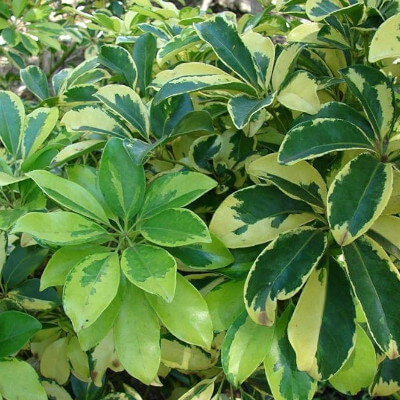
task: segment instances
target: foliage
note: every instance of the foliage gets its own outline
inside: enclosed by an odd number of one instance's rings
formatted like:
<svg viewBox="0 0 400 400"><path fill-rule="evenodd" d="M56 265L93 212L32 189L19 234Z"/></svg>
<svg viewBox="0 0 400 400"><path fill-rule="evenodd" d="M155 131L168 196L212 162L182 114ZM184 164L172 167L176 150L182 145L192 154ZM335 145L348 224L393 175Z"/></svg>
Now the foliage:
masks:
<svg viewBox="0 0 400 400"><path fill-rule="evenodd" d="M311 399L327 384L349 396L366 389L371 396L390 396L400 391L400 275L398 269L400 262L400 158L398 114L399 2L366 0L280 0L257 15L205 14L195 7L182 7L160 0L95 3L92 8L63 6L50 15L50 3L13 0L0 5L0 33L6 45L2 50L16 69L26 90L21 98L9 90L0 91L0 279L0 395L7 399L141 399L141 383L161 388L166 399L205 400L236 396L251 399ZM53 51L58 60L46 71L28 58ZM75 65L63 65L71 54L85 58ZM69 39L60 46L58 39L66 33Z"/></svg>

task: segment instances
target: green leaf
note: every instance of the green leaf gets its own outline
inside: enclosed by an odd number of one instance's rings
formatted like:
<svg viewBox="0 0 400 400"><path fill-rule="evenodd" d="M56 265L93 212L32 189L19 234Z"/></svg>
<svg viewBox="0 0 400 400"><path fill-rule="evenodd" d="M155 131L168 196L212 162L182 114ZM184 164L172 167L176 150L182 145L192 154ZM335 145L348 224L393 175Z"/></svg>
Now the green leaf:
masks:
<svg viewBox="0 0 400 400"><path fill-rule="evenodd" d="M377 361L374 346L366 333L358 324L357 326L356 341L354 349L350 357L338 373L335 374L329 381L332 386L337 390L345 394L356 395L361 389L369 386L373 382L376 371L376 367Z"/></svg>
<svg viewBox="0 0 400 400"><path fill-rule="evenodd" d="M18 400L22 399L27 400L47 400L48 398L44 389L40 383L39 378L33 367L25 361L20 361L14 358L10 359L0 360L0 394L4 396L8 400Z"/></svg>
<svg viewBox="0 0 400 400"><path fill-rule="evenodd" d="M377 138L383 138L391 133L394 124L395 108L395 99L391 81L382 72L375 68L364 65L356 65L339 71L352 92L361 104L373 128Z"/></svg>
<svg viewBox="0 0 400 400"><path fill-rule="evenodd" d="M356 324L356 314L354 302L351 292L350 284L342 268L334 259L330 258L324 267L314 270L310 276L299 298L296 308L288 326L288 338L296 354L297 369L304 371L317 380L325 380L330 378L341 369L350 356L355 344Z"/></svg>
<svg viewBox="0 0 400 400"><path fill-rule="evenodd" d="M400 56L400 42L399 38L400 34L400 15L398 14L389 18L381 24L380 24L373 37L370 46L368 54L368 61L372 63L383 59L390 58L396 58Z"/></svg>
<svg viewBox="0 0 400 400"><path fill-rule="evenodd" d="M207 176L196 172L186 171L182 172L176 172L163 175L151 182L146 191L144 200L140 215L143 217L150 217L170 208L184 207L198 198L216 186L217 182Z"/></svg>
<svg viewBox="0 0 400 400"><path fill-rule="evenodd" d="M328 203L327 214L329 223L334 237L338 244L344 246L350 243L369 229L380 215L384 209L390 197L392 189L392 169L391 165L382 163L369 154L363 153L347 164L339 173L335 178L328 191Z"/></svg>
<svg viewBox="0 0 400 400"><path fill-rule="evenodd" d="M100 50L98 61L102 64L123 77L126 83L133 89L136 83L137 73L135 64L130 54L127 50L122 47L114 45L103 45Z"/></svg>
<svg viewBox="0 0 400 400"><path fill-rule="evenodd" d="M0 314L0 358L11 355L20 350L31 337L42 328L41 323L35 318L27 314L17 311L6 311L1 313Z"/></svg>
<svg viewBox="0 0 400 400"><path fill-rule="evenodd" d="M166 328L175 336L185 342L207 348L210 348L213 336L211 317L205 301L199 292L183 277L177 273L176 289L174 299L169 303L158 296L148 294L146 295L149 302Z"/></svg>
<svg viewBox="0 0 400 400"><path fill-rule="evenodd" d="M236 248L254 246L254 245L264 243L273 239L281 233L304 224L314 219L311 207L305 203L288 197L277 188L273 186L268 186L261 185L257 186L251 186L240 190L228 196L219 206L214 214L210 224L210 232L214 234L229 248Z"/></svg>
<svg viewBox="0 0 400 400"><path fill-rule="evenodd" d="M233 71L253 86L257 88L257 74L252 57L249 50L244 44L239 35L233 22L227 20L221 14L216 16L204 22L194 25L199 36L205 41L210 44L220 60Z"/></svg>
<svg viewBox="0 0 400 400"><path fill-rule="evenodd" d="M12 0L12 10L13 14L16 18L20 17L20 16L27 5L28 4L28 0Z"/></svg>
<svg viewBox="0 0 400 400"><path fill-rule="evenodd" d="M135 285L149 293L156 294L162 297L165 301L170 302L174 296L176 280L176 261L167 251L161 248L149 245L134 245L123 252L121 260L121 267L126 277Z"/></svg>
<svg viewBox="0 0 400 400"><path fill-rule="evenodd" d="M75 330L78 331L91 325L109 305L117 294L120 278L120 269L118 255L115 253L97 253L88 256L76 264L67 276L64 290L63 303L65 312L71 320Z"/></svg>
<svg viewBox="0 0 400 400"><path fill-rule="evenodd" d="M141 234L148 240L156 244L169 247L173 247L201 242L211 242L211 240L207 227L200 217L191 211L186 209L178 208L172 208L163 211L154 216L144 220L141 224L140 229Z"/></svg>
<svg viewBox="0 0 400 400"><path fill-rule="evenodd" d="M143 291L133 285L129 284L125 294L121 309L114 325L114 335L115 345L119 360L128 373L142 382L148 385L153 381L157 374L160 363L161 354L160 345L160 329L157 316L147 301Z"/></svg>
<svg viewBox="0 0 400 400"><path fill-rule="evenodd" d="M373 396L390 396L394 394L400 390L400 359L391 360L386 358L379 364L377 373L372 384L369 389L369 393Z"/></svg>
<svg viewBox="0 0 400 400"><path fill-rule="evenodd" d="M249 85L244 83L238 79L226 74L209 74L207 75L195 75L178 77L170 80L164 84L154 98L153 103L157 104L166 99L175 96L196 91L211 90L218 90L240 92L251 95L256 95L255 90Z"/></svg>
<svg viewBox="0 0 400 400"><path fill-rule="evenodd" d="M214 129L212 119L210 115L207 111L192 111L183 116L181 120L175 125L169 135L171 138L183 135L201 131L202 132L214 132Z"/></svg>
<svg viewBox="0 0 400 400"><path fill-rule="evenodd" d="M194 243L190 245L177 247L169 249L169 252L179 260L185 267L203 270L213 270L223 268L232 263L234 259L231 253L219 239L214 235L210 235L212 241L209 243Z"/></svg>
<svg viewBox="0 0 400 400"><path fill-rule="evenodd" d="M275 323L277 305L277 301L291 298L300 290L323 255L327 246L327 238L323 231L305 227L282 234L264 249L256 260L249 272L244 289L244 299L247 311L252 319L259 324L270 326Z"/></svg>
<svg viewBox="0 0 400 400"><path fill-rule="evenodd" d="M118 118L98 105L86 105L66 112L61 121L66 127L67 131L72 132L88 131L104 135L111 135L124 138L129 137L129 131L124 126Z"/></svg>
<svg viewBox="0 0 400 400"><path fill-rule="evenodd" d="M244 311L234 322L228 330L223 342L221 352L221 361L223 369L229 382L235 386L237 386L243 382L251 375L264 359L269 351L275 327L268 327L256 324Z"/></svg>
<svg viewBox="0 0 400 400"><path fill-rule="evenodd" d="M35 154L46 140L52 132L58 120L59 113L57 108L48 108L40 107L35 110L26 117L25 122L22 139L22 154L25 159Z"/></svg>
<svg viewBox="0 0 400 400"><path fill-rule="evenodd" d="M228 103L228 111L230 115L235 126L239 129L241 129L248 124L253 116L260 110L272 104L274 100L274 95L271 95L261 100L253 98L244 95L240 95L231 98Z"/></svg>
<svg viewBox="0 0 400 400"><path fill-rule="evenodd" d="M6 149L12 154L16 156L18 152L20 143L25 116L25 112L23 104L19 97L12 92L4 91L0 91L0 137Z"/></svg>
<svg viewBox="0 0 400 400"><path fill-rule="evenodd" d="M61 248L55 252L48 262L41 276L40 283L40 290L43 290L51 286L55 286L64 285L66 277L71 270L79 261L87 256L97 253L103 253L108 250L106 247L96 246L84 246L81 245L77 246L69 246Z"/></svg>
<svg viewBox="0 0 400 400"><path fill-rule="evenodd" d="M147 138L149 134L149 127L148 112L146 107L137 93L132 89L123 85L108 85L101 88L95 95L102 102L111 110L119 115L127 122L132 125L132 127L140 133L142 137Z"/></svg>
<svg viewBox="0 0 400 400"><path fill-rule="evenodd" d="M14 247L14 249L8 256L2 272L3 281L6 288L13 288L19 284L36 270L43 262L48 254L48 250L37 246L21 247Z"/></svg>
<svg viewBox="0 0 400 400"><path fill-rule="evenodd" d="M135 164L125 149L122 140L115 138L111 138L107 143L104 149L99 168L99 185L105 200L110 209L117 215L125 220L129 220L138 212L142 205L145 188L145 178L143 166Z"/></svg>
<svg viewBox="0 0 400 400"><path fill-rule="evenodd" d="M290 197L295 199L304 201L316 208L319 211L324 209L327 195L327 190L325 182L317 170L311 165L305 161L300 161L293 165L282 165L278 163L278 153L273 153L261 157L251 162L247 167L247 172L251 175L272 183Z"/></svg>
<svg viewBox="0 0 400 400"><path fill-rule="evenodd" d="M359 127L347 121L333 118L317 118L296 125L289 131L281 145L279 152L279 162L288 165L293 164L300 160L312 159L334 151L353 149L371 149L372 147L368 139Z"/></svg>
<svg viewBox="0 0 400 400"><path fill-rule="evenodd" d="M27 175L34 180L36 184L40 187L45 194L61 205L71 210L102 223L108 224L108 219L102 207L93 195L84 188L76 183L60 177L46 171L37 170L29 173Z"/></svg>
<svg viewBox="0 0 400 400"><path fill-rule="evenodd" d="M138 85L140 89L142 95L145 95L147 86L150 84L152 77L152 72L154 61L157 51L157 45L156 38L150 33L144 33L135 42L132 54L133 59L137 68L137 75Z"/></svg>
<svg viewBox="0 0 400 400"><path fill-rule="evenodd" d="M103 228L91 221L79 215L69 212L58 211L49 213L32 212L19 218L14 227L12 232L22 232L30 234L41 242L56 245L71 245L84 244L89 242L104 243L112 238Z"/></svg>
<svg viewBox="0 0 400 400"><path fill-rule="evenodd" d="M211 315L214 331L221 332L227 330L238 316L244 311L243 296L244 280L239 281L231 280L230 281L224 282L212 289L205 297Z"/></svg>
<svg viewBox="0 0 400 400"><path fill-rule="evenodd" d="M34 65L32 65L20 70L20 74L22 82L24 83L28 90L29 90L34 94L41 100L44 100L50 97L49 92L47 78L44 72L38 67Z"/></svg>
<svg viewBox="0 0 400 400"><path fill-rule="evenodd" d="M317 382L305 372L298 370L296 364L296 355L290 344L287 334L287 328L289 320L292 314L293 306L288 306L277 322L272 341L270 350L266 356L264 364L267 380L275 400L311 400L313 397L317 388Z"/></svg>
<svg viewBox="0 0 400 400"><path fill-rule="evenodd" d="M400 340L400 321L397 316L398 312L397 305L400 300L400 291L398 290L400 278L400 274L383 249L376 242L364 236L344 247L343 250L348 274L356 295L366 318L369 329L375 341L381 350L385 352L389 358L393 359L399 356Z"/></svg>

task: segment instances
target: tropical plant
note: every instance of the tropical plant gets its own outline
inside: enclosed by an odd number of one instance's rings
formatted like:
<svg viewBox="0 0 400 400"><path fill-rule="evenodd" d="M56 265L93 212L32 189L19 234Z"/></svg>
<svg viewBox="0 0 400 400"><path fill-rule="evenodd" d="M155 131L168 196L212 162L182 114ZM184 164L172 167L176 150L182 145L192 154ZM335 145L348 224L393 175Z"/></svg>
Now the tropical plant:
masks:
<svg viewBox="0 0 400 400"><path fill-rule="evenodd" d="M60 30L85 22L90 30L80 42L82 59L79 65L53 70L50 85L45 71L37 66L20 66L20 80L35 97L25 102L10 91L0 91L0 182L1 186L0 213L0 395L7 399L141 399L138 381L161 389L165 398L206 400L233 397L264 399L268 394L279 400L311 399L324 386L352 395L367 389L372 396L388 396L400 391L399 321L397 305L400 301L399 191L400 187L398 116L399 1L364 0L288 0L266 5L262 13L237 18L233 13L205 14L196 8L178 6L161 0L117 3L98 2L91 7L63 8ZM2 7L3 35L16 15L37 14L48 5L14 1ZM26 51L9 43L10 51Z"/></svg>

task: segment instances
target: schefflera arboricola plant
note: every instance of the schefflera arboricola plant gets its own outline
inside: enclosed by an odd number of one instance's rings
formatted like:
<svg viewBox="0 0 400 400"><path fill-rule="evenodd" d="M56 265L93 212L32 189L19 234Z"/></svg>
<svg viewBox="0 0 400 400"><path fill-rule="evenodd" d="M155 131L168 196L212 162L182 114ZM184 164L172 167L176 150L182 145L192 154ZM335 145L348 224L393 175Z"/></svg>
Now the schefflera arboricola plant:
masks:
<svg viewBox="0 0 400 400"><path fill-rule="evenodd" d="M316 389L316 381L328 381L342 392L354 393L369 386L370 394L385 393L385 382L399 370L400 322L397 306L400 300L400 274L395 264L399 259L400 204L398 200L400 175L396 162L400 155L395 129L396 107L392 81L379 70L369 66L355 65L339 71L349 92L361 104L362 110L335 101L324 104L317 114L300 117L286 135L278 152L265 155L248 164L247 170L256 184L237 191L226 198L215 212L209 228L229 248L243 248L267 243L251 267L244 285L244 302L249 317L240 316L229 329L222 348L222 363L228 378L233 382L237 381L237 370L231 360L238 342L264 327L265 333L259 339L259 347L263 349L265 372L275 398L293 398L286 384L290 382L290 390L302 398L311 398ZM313 159L328 157L338 154L330 168L323 168ZM393 379L393 388L399 387Z"/></svg>
<svg viewBox="0 0 400 400"><path fill-rule="evenodd" d="M216 186L216 182L207 176L196 172L184 171L165 174L155 179L147 187L143 164L135 164L126 150L121 139L111 138L104 148L98 170L85 165L75 165L68 168L68 179L44 170L35 170L27 174L49 198L58 204L62 209L51 209L46 212L30 212L16 222L12 231L29 233L38 243L56 250L47 265L41 278L41 289L56 285L63 285L63 307L78 337L81 348L87 351L95 346L113 330L113 341L119 361L131 375L149 385L156 377L160 364L160 321L171 333L182 341L209 349L213 338L212 322L205 300L190 282L177 272L177 261L167 249L179 246L212 246L217 239L212 239L205 223L195 213L184 207Z"/></svg>

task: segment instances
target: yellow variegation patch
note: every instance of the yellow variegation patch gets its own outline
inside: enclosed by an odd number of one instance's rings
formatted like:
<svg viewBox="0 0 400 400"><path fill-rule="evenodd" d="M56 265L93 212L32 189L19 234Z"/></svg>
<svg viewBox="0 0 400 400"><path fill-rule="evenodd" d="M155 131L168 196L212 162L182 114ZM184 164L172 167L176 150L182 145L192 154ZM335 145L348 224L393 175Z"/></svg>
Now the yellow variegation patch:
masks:
<svg viewBox="0 0 400 400"><path fill-rule="evenodd" d="M316 114L319 110L321 106L317 93L318 85L316 81L311 74L305 71L299 71L283 82L277 96L277 100L282 104L290 109L308 113L309 114Z"/></svg>
<svg viewBox="0 0 400 400"><path fill-rule="evenodd" d="M280 54L276 61L272 76L272 87L274 90L278 90L280 86L290 72L290 67L296 60L302 47L302 44L294 43L283 50Z"/></svg>
<svg viewBox="0 0 400 400"><path fill-rule="evenodd" d="M388 58L396 58L400 56L400 13L391 17L381 24L375 33L370 46L368 57L369 62L376 62L383 59Z"/></svg>

